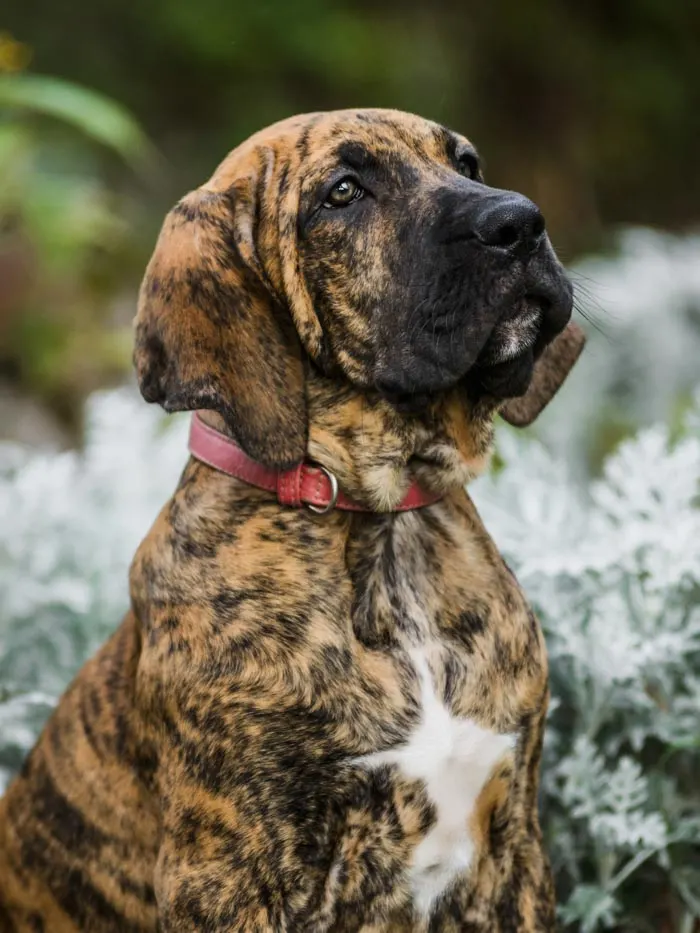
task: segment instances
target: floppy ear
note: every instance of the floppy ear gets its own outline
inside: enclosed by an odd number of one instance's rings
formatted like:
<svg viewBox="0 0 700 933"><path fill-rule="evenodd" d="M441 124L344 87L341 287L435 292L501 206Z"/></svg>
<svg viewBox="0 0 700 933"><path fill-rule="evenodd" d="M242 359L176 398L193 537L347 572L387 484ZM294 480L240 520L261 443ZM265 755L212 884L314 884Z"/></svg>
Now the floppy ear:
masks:
<svg viewBox="0 0 700 933"><path fill-rule="evenodd" d="M531 383L523 396L508 400L500 410L501 416L512 425L519 427L525 427L533 422L560 388L582 351L585 343L585 335L579 326L571 321L564 330L545 348L535 365Z"/></svg>
<svg viewBox="0 0 700 933"><path fill-rule="evenodd" d="M142 283L136 320L134 361L142 395L147 401L160 403L167 411L211 409L222 415L232 434L250 456L274 467L289 467L306 456L307 425L303 367L299 342L290 318L264 282L253 244L253 198L232 187L220 192L203 187L189 194L168 213Z"/></svg>

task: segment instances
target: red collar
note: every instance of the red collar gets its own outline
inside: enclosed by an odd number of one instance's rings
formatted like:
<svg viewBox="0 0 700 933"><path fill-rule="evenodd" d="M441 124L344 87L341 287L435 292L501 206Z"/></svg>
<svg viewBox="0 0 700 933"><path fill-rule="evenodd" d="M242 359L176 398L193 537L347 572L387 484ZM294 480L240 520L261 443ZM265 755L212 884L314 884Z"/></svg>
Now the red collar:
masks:
<svg viewBox="0 0 700 933"><path fill-rule="evenodd" d="M337 479L332 472L321 466L315 466L305 462L290 470L280 471L269 468L249 458L232 439L209 426L195 412L191 421L189 440L189 451L194 458L225 474L240 479L253 486L276 493L280 505L300 508L303 504L313 511L322 514L336 509L364 512L373 511L355 502L340 491ZM436 503L442 497L424 491L415 481L400 503L389 511L406 511Z"/></svg>

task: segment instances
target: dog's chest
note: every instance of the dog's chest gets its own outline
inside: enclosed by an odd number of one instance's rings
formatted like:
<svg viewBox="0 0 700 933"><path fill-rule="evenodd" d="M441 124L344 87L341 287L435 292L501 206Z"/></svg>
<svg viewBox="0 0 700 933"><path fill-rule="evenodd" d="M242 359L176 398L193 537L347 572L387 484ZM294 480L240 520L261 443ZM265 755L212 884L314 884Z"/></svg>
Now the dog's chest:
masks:
<svg viewBox="0 0 700 933"><path fill-rule="evenodd" d="M410 655L420 686L420 720L406 741L393 748L365 756L360 763L368 769L386 765L395 767L402 778L421 781L436 815L428 832L413 852L408 881L414 904L419 913L427 915L436 901L456 878L467 873L472 863L475 849L470 825L478 798L494 768L514 747L514 736L486 729L471 719L454 715L436 691L435 680L428 661L429 645L412 647Z"/></svg>
<svg viewBox="0 0 700 933"><path fill-rule="evenodd" d="M485 842L483 831L486 809L495 805L492 791L484 792L502 763L509 765L505 773L512 773L516 740L520 742L521 717L546 687L546 672L539 633L512 577L479 535L457 523L451 516L434 510L431 524L414 514L395 519L387 536L373 539L374 554L365 547L356 580L363 595L353 620L358 639L375 649L394 654L397 686L412 712L408 717L396 710L402 724L400 740L396 741L396 721L375 750L355 760L368 771L388 767L390 778L399 785L419 784L422 813L428 813L407 855L404 876L415 909L425 918L458 878L465 878L479 862ZM498 800L502 800L508 785L498 784Z"/></svg>

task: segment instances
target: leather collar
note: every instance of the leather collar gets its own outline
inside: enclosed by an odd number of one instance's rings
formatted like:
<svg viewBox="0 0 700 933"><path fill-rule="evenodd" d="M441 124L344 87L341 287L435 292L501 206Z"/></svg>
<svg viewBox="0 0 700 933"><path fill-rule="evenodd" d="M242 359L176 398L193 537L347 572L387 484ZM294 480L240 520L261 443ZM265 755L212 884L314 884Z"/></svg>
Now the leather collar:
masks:
<svg viewBox="0 0 700 933"><path fill-rule="evenodd" d="M194 413L191 422L189 440L189 451L194 458L221 472L258 488L276 493L280 505L297 508L304 506L319 514L324 514L335 509L360 512L375 511L359 504L343 493L334 474L325 467L304 461L290 470L277 470L269 468L250 458L232 439L204 423L198 413ZM433 504L442 496L427 492L414 481L402 500L391 511L401 512L416 509Z"/></svg>

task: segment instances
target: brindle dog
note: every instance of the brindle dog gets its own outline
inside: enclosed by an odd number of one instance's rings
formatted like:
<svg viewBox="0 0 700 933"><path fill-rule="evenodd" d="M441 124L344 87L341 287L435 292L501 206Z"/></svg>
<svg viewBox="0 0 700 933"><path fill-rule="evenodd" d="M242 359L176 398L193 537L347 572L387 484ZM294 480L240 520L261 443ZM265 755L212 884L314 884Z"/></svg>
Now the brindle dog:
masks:
<svg viewBox="0 0 700 933"><path fill-rule="evenodd" d="M297 116L253 136L227 157L209 182L183 199L168 216L144 279L136 324L136 365L143 395L169 411L203 409L209 424L234 436L250 457L283 468L309 457L335 473L343 491L369 510L361 513L284 508L269 494L190 459L177 489L138 550L131 569L131 609L119 629L70 686L0 806L0 929L5 933L186 933L461 931L499 933L554 930L553 892L537 814L538 769L548 691L545 649L540 627L462 487L487 464L495 412L520 425L530 422L554 394L581 349L582 335L570 320L572 292L532 201L484 185L476 152L466 139L423 119L395 111L364 110ZM444 496L437 504L405 513L391 512L413 479Z"/></svg>

